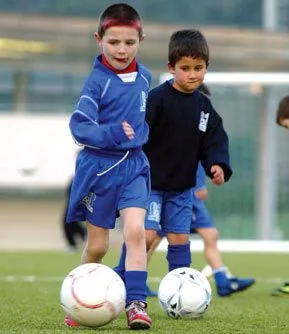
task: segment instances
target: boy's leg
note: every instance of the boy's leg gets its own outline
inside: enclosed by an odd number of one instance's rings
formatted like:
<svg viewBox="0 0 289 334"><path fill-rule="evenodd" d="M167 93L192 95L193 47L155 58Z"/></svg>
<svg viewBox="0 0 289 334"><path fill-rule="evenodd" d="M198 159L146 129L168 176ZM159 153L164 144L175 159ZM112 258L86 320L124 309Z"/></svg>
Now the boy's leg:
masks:
<svg viewBox="0 0 289 334"><path fill-rule="evenodd" d="M146 296L147 298L146 285L147 275L146 246L144 224L146 210L141 208L131 207L132 208L120 209L120 215L123 226L124 240L127 248L126 263L125 281L127 296L126 304L128 325L132 329L150 329L152 321L146 312Z"/></svg>
<svg viewBox="0 0 289 334"><path fill-rule="evenodd" d="M163 234L160 234L158 230L155 234L155 237L147 250L147 265L149 265L149 263L154 252L162 240L163 238ZM147 282L147 296L150 297L157 297L158 295L157 291L152 290L148 284ZM148 230L145 231L148 232ZM146 234L147 236L147 233Z"/></svg>
<svg viewBox="0 0 289 334"><path fill-rule="evenodd" d="M168 266L169 271L171 271L178 268L185 267L190 267L191 261L190 243L189 238L189 234L169 233L168 232L167 237L169 243L167 256Z"/></svg>
<svg viewBox="0 0 289 334"><path fill-rule="evenodd" d="M109 229L97 226L87 222L87 237L84 249L82 254L81 261L82 264L95 262L97 263L101 263L102 259L106 253L108 249L109 245Z"/></svg>
<svg viewBox="0 0 289 334"><path fill-rule="evenodd" d="M122 248L121 253L118 264L113 268L116 273L120 276L123 281L125 281L125 270L126 252L126 246L124 242L122 245Z"/></svg>
<svg viewBox="0 0 289 334"><path fill-rule="evenodd" d="M108 248L109 242L109 230L101 227L96 226L88 222L87 223L87 237L86 244L83 251L81 259L81 264L90 263L101 263L103 257L106 253ZM74 320L67 315L66 315L64 319L64 324L70 327L76 327L80 326L79 323Z"/></svg>
<svg viewBox="0 0 289 334"><path fill-rule="evenodd" d="M157 229L159 228L161 207L162 197L162 192L152 190L148 205L149 209L146 215L145 223L145 227L147 258L147 267L150 260L151 256L153 252L160 242L162 238L157 236ZM118 264L114 269L124 281L125 279L125 270L126 250L126 246L123 242L121 255ZM147 284L147 296L152 297L157 296L157 293L151 290Z"/></svg>
<svg viewBox="0 0 289 334"><path fill-rule="evenodd" d="M220 251L219 250L217 244L218 236L218 232L216 228L214 227L211 227L207 228L196 228L196 231L203 240L204 244L204 248L203 252L206 260L209 265L211 266L212 270L218 269L222 267L223 267L223 265Z"/></svg>
<svg viewBox="0 0 289 334"><path fill-rule="evenodd" d="M126 246L123 242L121 255L119 259L118 265L113 268L116 272L122 279L124 282L125 280L125 268L126 250ZM148 265L152 255L154 251L162 240L162 238L157 235L153 241L151 245L147 251L147 265ZM148 282L146 286L147 292L147 297L156 297L158 294L149 287Z"/></svg>
<svg viewBox="0 0 289 334"><path fill-rule="evenodd" d="M192 217L192 211L193 199L191 193L191 189L188 189L182 192L167 192L165 197L164 206L162 214L162 226L166 234L169 243L167 257L169 271L182 267L189 267L191 263L191 256L189 236Z"/></svg>
<svg viewBox="0 0 289 334"><path fill-rule="evenodd" d="M208 264L212 267L213 276L215 281L218 295L222 297L228 296L233 293L245 290L254 284L255 279L251 278L244 278L232 277L231 274L228 274L228 269L223 264L220 252L217 245L218 237L218 230L214 227L209 228L197 228L196 232L200 235L204 242L204 255Z"/></svg>

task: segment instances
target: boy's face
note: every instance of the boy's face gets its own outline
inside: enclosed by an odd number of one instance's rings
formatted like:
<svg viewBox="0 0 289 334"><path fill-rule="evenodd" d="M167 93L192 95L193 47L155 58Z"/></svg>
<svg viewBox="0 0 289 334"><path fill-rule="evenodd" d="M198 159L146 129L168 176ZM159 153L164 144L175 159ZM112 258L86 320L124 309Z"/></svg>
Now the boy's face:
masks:
<svg viewBox="0 0 289 334"><path fill-rule="evenodd" d="M175 65L174 67L168 64L168 68L170 72L174 77L173 87L179 91L185 93L191 93L197 89L202 83L207 70L206 62L203 59L199 58L186 57L182 57Z"/></svg>
<svg viewBox="0 0 289 334"><path fill-rule="evenodd" d="M128 26L112 26L106 30L104 35L101 39L97 33L95 35L99 45L102 49L104 55L111 66L118 70L123 70L129 66L129 65L135 57L141 40L139 36L138 30L132 27Z"/></svg>
<svg viewBox="0 0 289 334"><path fill-rule="evenodd" d="M280 120L280 125L285 128L288 129L289 129L289 118L285 118Z"/></svg>

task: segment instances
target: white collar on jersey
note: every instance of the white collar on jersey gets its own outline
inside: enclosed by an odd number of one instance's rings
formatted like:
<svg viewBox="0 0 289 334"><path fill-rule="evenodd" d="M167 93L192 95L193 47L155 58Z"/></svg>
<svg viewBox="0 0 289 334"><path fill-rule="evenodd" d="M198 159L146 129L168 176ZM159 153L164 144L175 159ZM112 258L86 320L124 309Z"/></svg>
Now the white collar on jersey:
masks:
<svg viewBox="0 0 289 334"><path fill-rule="evenodd" d="M137 79L136 78L138 72L131 72L129 73L117 74L123 82L133 82Z"/></svg>

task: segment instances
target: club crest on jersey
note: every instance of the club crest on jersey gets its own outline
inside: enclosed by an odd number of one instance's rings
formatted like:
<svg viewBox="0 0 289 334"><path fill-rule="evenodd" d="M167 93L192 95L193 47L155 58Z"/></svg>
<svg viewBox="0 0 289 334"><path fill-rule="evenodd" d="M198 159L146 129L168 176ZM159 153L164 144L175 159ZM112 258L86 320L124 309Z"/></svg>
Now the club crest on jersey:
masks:
<svg viewBox="0 0 289 334"><path fill-rule="evenodd" d="M93 192L89 192L89 194L83 198L81 202L86 206L87 210L91 212L92 214L93 212L93 204L95 200L96 197L94 193Z"/></svg>
<svg viewBox="0 0 289 334"><path fill-rule="evenodd" d="M145 91L142 91L140 94L140 112L145 112L146 110L146 106L147 96Z"/></svg>
<svg viewBox="0 0 289 334"><path fill-rule="evenodd" d="M205 111L201 111L200 118L199 126L199 130L203 132L206 132L207 128L208 121L209 119L209 115L211 114L207 113L203 112Z"/></svg>
<svg viewBox="0 0 289 334"><path fill-rule="evenodd" d="M148 220L157 221L155 222L160 222L161 206L161 204L156 202L152 202L149 207L148 214Z"/></svg>

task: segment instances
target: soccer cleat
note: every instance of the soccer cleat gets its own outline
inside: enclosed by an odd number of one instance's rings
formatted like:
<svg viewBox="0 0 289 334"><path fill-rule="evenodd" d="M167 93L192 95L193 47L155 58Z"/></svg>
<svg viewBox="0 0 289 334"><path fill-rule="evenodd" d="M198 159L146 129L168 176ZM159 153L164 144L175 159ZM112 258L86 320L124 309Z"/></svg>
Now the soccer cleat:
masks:
<svg viewBox="0 0 289 334"><path fill-rule="evenodd" d="M129 328L134 330L143 329L150 329L152 322L151 318L148 315L146 311L146 303L141 301L132 301L126 308L127 321L128 325Z"/></svg>
<svg viewBox="0 0 289 334"><path fill-rule="evenodd" d="M159 294L155 291L151 290L151 289L147 284L146 288L147 292L147 297L157 297L158 295Z"/></svg>
<svg viewBox="0 0 289 334"><path fill-rule="evenodd" d="M289 282L285 282L283 286L282 287L273 289L271 293L272 295L272 296L289 297Z"/></svg>
<svg viewBox="0 0 289 334"><path fill-rule="evenodd" d="M79 327L80 325L77 321L73 320L70 316L66 315L64 319L64 324L69 327Z"/></svg>
<svg viewBox="0 0 289 334"><path fill-rule="evenodd" d="M217 290L217 294L221 297L224 297L229 296L234 293L242 291L247 289L255 283L255 279L251 278L242 279L235 277L231 277L233 278L228 279L227 283L223 285L216 285Z"/></svg>

